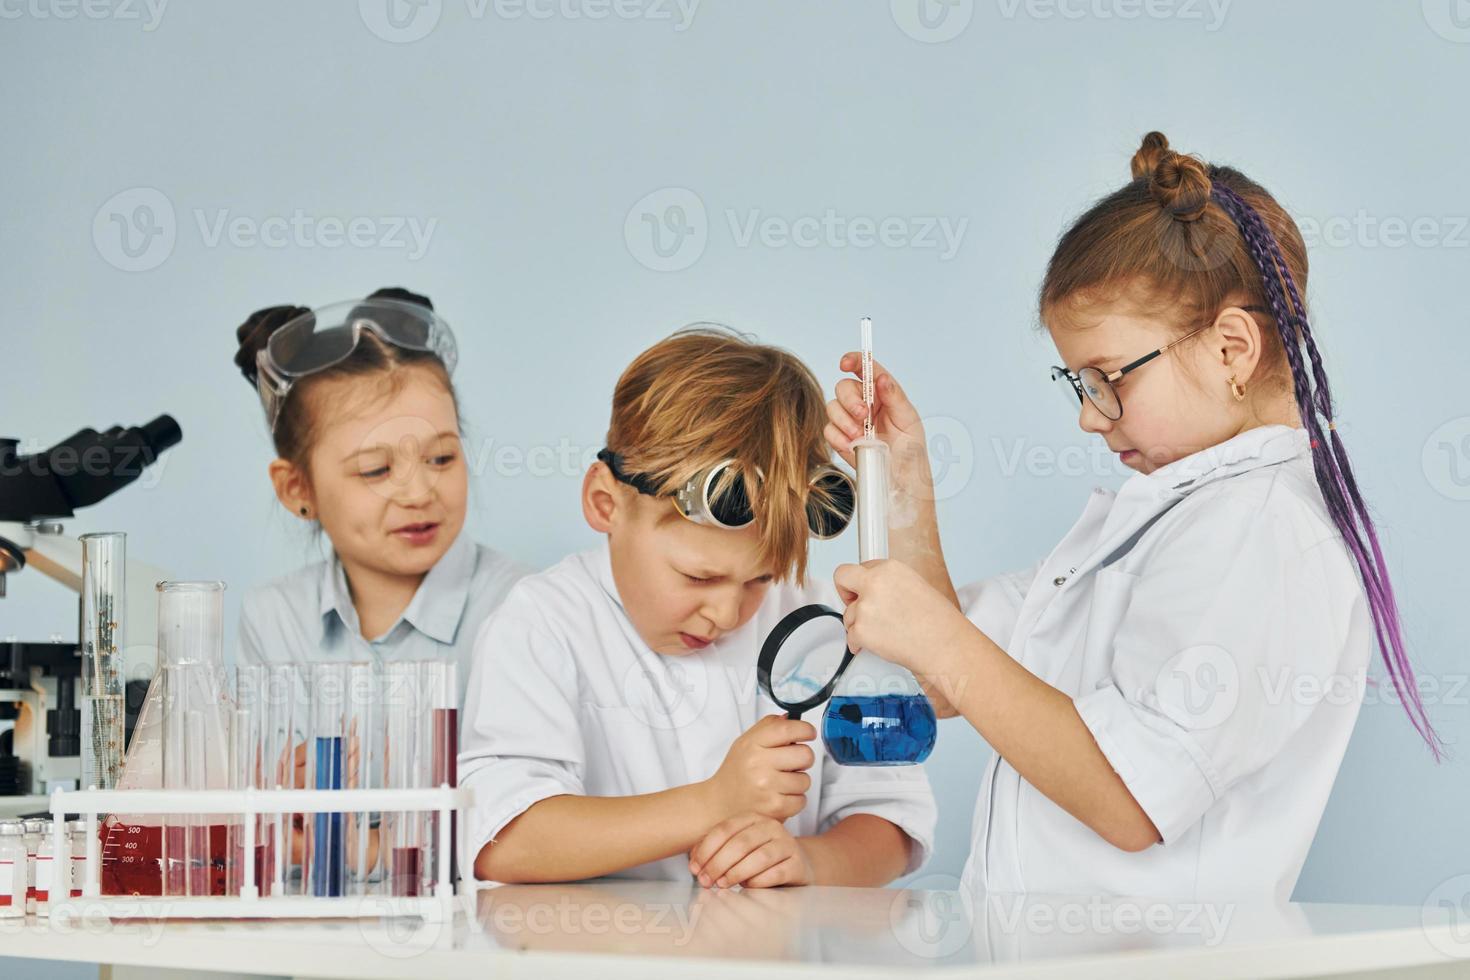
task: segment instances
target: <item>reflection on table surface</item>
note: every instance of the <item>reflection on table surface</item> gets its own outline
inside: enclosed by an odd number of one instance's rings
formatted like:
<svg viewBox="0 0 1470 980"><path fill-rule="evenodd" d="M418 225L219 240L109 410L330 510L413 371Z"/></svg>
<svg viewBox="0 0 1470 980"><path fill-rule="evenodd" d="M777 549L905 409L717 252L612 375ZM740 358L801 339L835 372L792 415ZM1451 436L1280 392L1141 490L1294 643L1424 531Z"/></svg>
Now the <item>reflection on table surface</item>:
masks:
<svg viewBox="0 0 1470 980"><path fill-rule="evenodd" d="M1032 967L1048 963L1080 976L1100 966L1097 956L1129 956L1130 974L1147 961L1156 976L1190 973L1206 959L1227 965L1215 975L1253 976L1264 963L1309 976L1315 964L1346 972L1363 962L1413 966L1470 957L1470 937L1452 906L1428 901L1422 906L1358 906L959 893L951 877L931 874L909 889L799 888L710 891L689 883L605 879L586 883L490 886L462 898L458 914L446 921L368 917L342 920L206 921L167 920L163 908L128 923L81 917L71 921L0 920L0 943L14 955L36 955L66 958L165 965L194 964L206 946L211 958L257 974L398 976L408 960L416 975L481 976L496 953L544 952L547 974L592 968L620 977L689 969L682 959L699 959L728 976L750 976L774 963L838 966L845 977L892 976L892 968ZM387 911L382 898L363 898L375 913ZM577 965L583 956L609 957L586 967Z"/></svg>
<svg viewBox="0 0 1470 980"><path fill-rule="evenodd" d="M493 947L522 950L799 961L813 963L923 967L1011 963L1118 952L1199 949L1266 944L1355 933L1401 930L1423 931L1445 918L1436 908L1286 904L1033 895L968 895L952 889L863 889L822 887L710 891L693 884L604 880L577 884L496 886L481 891L465 943L476 944L476 934Z"/></svg>

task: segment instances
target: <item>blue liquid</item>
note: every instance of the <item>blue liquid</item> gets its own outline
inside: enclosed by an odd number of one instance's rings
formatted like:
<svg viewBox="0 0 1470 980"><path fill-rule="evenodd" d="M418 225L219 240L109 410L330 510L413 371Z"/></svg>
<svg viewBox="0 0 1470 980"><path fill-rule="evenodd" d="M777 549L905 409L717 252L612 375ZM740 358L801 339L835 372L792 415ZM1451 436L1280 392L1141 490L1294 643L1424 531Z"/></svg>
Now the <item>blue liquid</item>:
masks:
<svg viewBox="0 0 1470 980"><path fill-rule="evenodd" d="M313 896L342 896L345 884L345 855L343 829L343 814L339 813L314 813L311 875ZM315 789L342 789L342 740L340 736L315 738Z"/></svg>
<svg viewBox="0 0 1470 980"><path fill-rule="evenodd" d="M936 741L937 719L931 704L924 695L894 695L890 696L835 696L830 699L823 721L823 739L829 753L839 764L857 766L888 766L922 763L930 754Z"/></svg>

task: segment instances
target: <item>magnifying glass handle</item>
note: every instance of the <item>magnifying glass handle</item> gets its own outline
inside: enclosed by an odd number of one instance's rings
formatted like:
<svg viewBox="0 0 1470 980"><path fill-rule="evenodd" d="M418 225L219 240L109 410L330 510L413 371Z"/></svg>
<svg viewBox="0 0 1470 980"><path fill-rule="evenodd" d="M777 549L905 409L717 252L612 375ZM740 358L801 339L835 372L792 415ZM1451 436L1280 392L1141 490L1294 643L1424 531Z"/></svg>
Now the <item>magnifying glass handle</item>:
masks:
<svg viewBox="0 0 1470 980"><path fill-rule="evenodd" d="M801 716L802 712L800 709L788 709L786 712L786 718L792 720L799 720Z"/></svg>

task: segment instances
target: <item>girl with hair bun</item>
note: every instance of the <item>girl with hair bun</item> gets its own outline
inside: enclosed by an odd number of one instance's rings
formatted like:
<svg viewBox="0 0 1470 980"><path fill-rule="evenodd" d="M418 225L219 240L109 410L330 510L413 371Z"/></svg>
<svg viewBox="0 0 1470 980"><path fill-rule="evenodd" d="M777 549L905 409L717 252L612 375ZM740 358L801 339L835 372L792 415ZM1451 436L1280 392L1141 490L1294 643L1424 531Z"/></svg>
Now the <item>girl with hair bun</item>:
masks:
<svg viewBox="0 0 1470 980"><path fill-rule="evenodd" d="M1040 289L1039 313L1062 362L1050 371L1084 431L1099 435L1133 473L1117 492L1095 488L1075 526L1037 566L954 590L940 548L928 465L903 467L899 459L926 459L921 418L894 377L878 369L874 425L894 450L897 489L924 503L916 525L894 533L890 560L837 569L852 649L867 648L919 674L942 716L963 715L995 749L977 800L965 885L990 892L1097 893L1199 898L1291 896L1358 715L1374 642L1409 721L1437 759L1441 745L1419 697L1384 556L1337 427L1334 401L1305 303L1308 258L1300 231L1276 199L1242 172L1177 153L1161 133L1150 132L1131 160L1131 182L1097 202L1061 236ZM845 379L828 406L827 440L848 456L866 413L857 382ZM841 368L855 372L859 355L847 354Z"/></svg>
<svg viewBox="0 0 1470 980"><path fill-rule="evenodd" d="M326 533L332 556L248 592L243 599L239 637L242 662L452 659L458 666L461 701L476 629L527 569L473 540L464 531L469 486L457 402L451 378L457 356L453 335L428 298L397 288L379 290L366 299L313 311L282 305L255 312L238 329L235 363L259 395L277 455L268 468L277 498L290 514Z"/></svg>

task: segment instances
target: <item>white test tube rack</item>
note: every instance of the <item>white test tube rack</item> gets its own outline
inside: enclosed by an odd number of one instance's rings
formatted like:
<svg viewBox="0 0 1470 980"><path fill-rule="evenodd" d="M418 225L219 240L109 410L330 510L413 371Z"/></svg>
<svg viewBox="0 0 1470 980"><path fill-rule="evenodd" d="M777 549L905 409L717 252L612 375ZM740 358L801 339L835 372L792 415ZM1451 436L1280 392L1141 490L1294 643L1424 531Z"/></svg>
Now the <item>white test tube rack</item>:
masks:
<svg viewBox="0 0 1470 980"><path fill-rule="evenodd" d="M470 790L442 785L436 788L405 789L275 790L55 790L50 797L54 854L67 854L64 814L77 813L86 825L87 856L80 897L72 897L71 861L56 861L50 908L51 917L80 916L194 918L355 918L416 917L429 922L452 918L456 885L451 880L450 830L452 813L469 808ZM284 894L279 860L271 895L261 896L255 877L255 860L242 861L240 894L220 896L170 896L102 895L100 888L101 852L97 823L101 815L117 813L132 815L221 815L242 820L243 855L254 854L256 816L319 813L372 812L438 812L435 846L437 869L430 896L398 896L377 893L329 897Z"/></svg>

